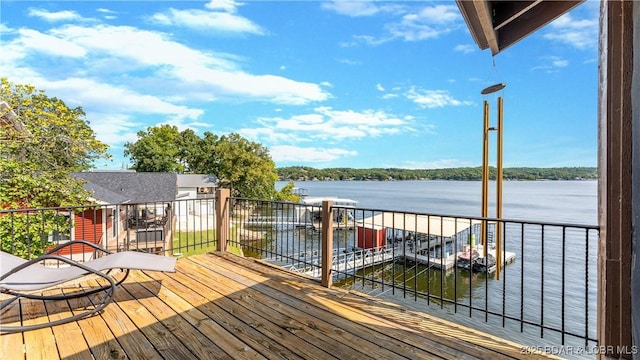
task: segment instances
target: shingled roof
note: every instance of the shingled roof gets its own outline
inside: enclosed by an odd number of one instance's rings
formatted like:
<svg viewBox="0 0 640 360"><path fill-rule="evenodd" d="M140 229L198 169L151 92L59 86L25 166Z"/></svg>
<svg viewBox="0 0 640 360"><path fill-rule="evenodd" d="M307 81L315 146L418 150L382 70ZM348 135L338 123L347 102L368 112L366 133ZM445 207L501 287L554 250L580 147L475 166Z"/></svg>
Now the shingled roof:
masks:
<svg viewBox="0 0 640 360"><path fill-rule="evenodd" d="M110 204L119 204L128 203L132 204L154 202L163 202L175 200L177 192L177 175L172 173L151 173L127 171L93 171L89 172L81 172L71 173L74 178L81 179L86 181L84 188L92 192L94 198L98 201Z"/></svg>

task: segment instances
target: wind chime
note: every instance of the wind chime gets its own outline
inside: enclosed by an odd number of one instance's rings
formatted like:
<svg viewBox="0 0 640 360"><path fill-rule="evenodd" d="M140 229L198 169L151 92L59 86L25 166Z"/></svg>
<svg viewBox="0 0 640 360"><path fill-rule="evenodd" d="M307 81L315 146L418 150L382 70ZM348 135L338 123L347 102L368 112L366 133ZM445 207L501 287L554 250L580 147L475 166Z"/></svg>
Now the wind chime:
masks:
<svg viewBox="0 0 640 360"><path fill-rule="evenodd" d="M496 190L496 218L502 218L502 191L503 167L503 98L498 96L497 103L497 126L491 128L489 116L490 108L488 100L484 100L483 149L482 176L482 193L481 216L485 218L489 217L489 137L490 131L496 131L497 135L497 139ZM502 261L502 227L500 223L496 222L495 227L495 243L496 279L500 281L500 276ZM483 256L487 259L488 241L487 243L488 226L487 221L483 220L481 224L481 236L483 247ZM488 95L504 89L507 84L499 83L486 88L481 91L481 95Z"/></svg>

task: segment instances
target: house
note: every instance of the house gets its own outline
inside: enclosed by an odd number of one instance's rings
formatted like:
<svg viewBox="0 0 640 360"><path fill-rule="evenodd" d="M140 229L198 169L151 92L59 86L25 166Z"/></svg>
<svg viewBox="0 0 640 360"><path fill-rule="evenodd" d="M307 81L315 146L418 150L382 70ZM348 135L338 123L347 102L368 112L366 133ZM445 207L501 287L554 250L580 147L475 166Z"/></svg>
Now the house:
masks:
<svg viewBox="0 0 640 360"><path fill-rule="evenodd" d="M199 216L212 217L215 212L215 190L217 187L217 179L214 175L192 174L177 174L177 186L178 190L176 206L177 206L176 212L178 215L178 220L185 222L189 216ZM213 226L213 220L210 225Z"/></svg>
<svg viewBox="0 0 640 360"><path fill-rule="evenodd" d="M212 175L192 174L177 174L177 183L178 193L177 198L182 199L213 198L215 194L215 190L217 186L217 181L216 177Z"/></svg>
<svg viewBox="0 0 640 360"><path fill-rule="evenodd" d="M150 224L155 225L157 219L165 217L166 208L175 201L177 192L177 175L169 173L140 173L133 171L91 171L71 173L72 177L85 181L84 188L93 194L89 200L95 203L108 206L97 209L85 209L75 214L73 222L74 226L73 239L83 239L108 247L119 246L126 230L142 227L148 228ZM80 249L70 249L74 253Z"/></svg>
<svg viewBox="0 0 640 360"><path fill-rule="evenodd" d="M635 358L640 341L640 231L640 172L640 101L640 63L638 56L640 49L640 1L601 1L600 6L598 103L593 105L598 107L598 170L599 174L598 205L600 233L598 257L598 291L597 328L599 348L607 350L598 353L598 358ZM474 40L480 49L490 49L493 55L499 54L510 46L584 1L503 1L481 0L472 1L456 0L457 4Z"/></svg>

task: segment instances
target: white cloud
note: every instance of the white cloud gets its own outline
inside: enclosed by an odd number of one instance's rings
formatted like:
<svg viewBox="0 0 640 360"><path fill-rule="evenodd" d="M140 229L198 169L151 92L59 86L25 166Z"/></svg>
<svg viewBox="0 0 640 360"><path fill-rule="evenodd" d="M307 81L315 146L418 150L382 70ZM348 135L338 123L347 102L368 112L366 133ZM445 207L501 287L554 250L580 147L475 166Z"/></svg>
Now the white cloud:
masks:
<svg viewBox="0 0 640 360"><path fill-rule="evenodd" d="M317 101L324 101L331 96L318 84L297 81L280 76L265 74L251 74L241 70L234 56L228 54L199 51L172 40L167 34L122 26L101 25L90 27L70 25L52 29L46 34L27 29L21 30L18 36L11 40L5 42L4 49L12 53L1 59L2 68L13 69L28 66L28 62L22 61L29 55L50 55L74 57L77 62L73 67L66 66L65 71L76 71L75 76L86 76L86 73L117 76L136 77L136 71L147 74L143 77L156 84L161 83L180 84L182 90L201 99L204 93L209 100L221 99L262 100L276 103L297 105ZM50 77L59 76L50 66L40 71ZM143 79L138 77L139 82Z"/></svg>
<svg viewBox="0 0 640 360"><path fill-rule="evenodd" d="M569 66L570 62L567 60L557 56L548 56L542 58L543 64L531 68L531 71L543 71L548 73L552 73L557 72L561 69Z"/></svg>
<svg viewBox="0 0 640 360"><path fill-rule="evenodd" d="M390 24L386 26L395 38L401 38L406 41L416 41L439 37L441 34L446 33L452 30L450 24L456 21L460 18L459 11L457 7L453 5L438 5L424 7L418 11L404 15L399 23Z"/></svg>
<svg viewBox="0 0 640 360"><path fill-rule="evenodd" d="M414 118L409 117L401 118L387 113L381 110L365 110L360 112L351 110L336 110L330 107L316 107L313 113L294 115L288 118L278 117L260 118L258 121L262 127L241 129L240 133L256 141L262 141L279 145L322 141L337 142L349 139L361 139L367 137L375 137L415 131L410 127Z"/></svg>
<svg viewBox="0 0 640 360"><path fill-rule="evenodd" d="M381 11L397 18L386 23L383 28L384 34L379 36L368 34L362 34L352 35L352 42L343 42L341 46L348 47L364 44L375 46L399 39L410 42L436 38L455 29L460 19L459 10L455 5L441 5L417 7L402 5L380 6L373 2L337 2L323 3L324 8L333 10L340 14L352 16L369 16Z"/></svg>
<svg viewBox="0 0 640 360"><path fill-rule="evenodd" d="M329 2L322 2L322 8L327 10L331 10L339 14L348 16L355 17L371 16L377 14L382 9L373 2L365 1L331 1Z"/></svg>
<svg viewBox="0 0 640 360"><path fill-rule="evenodd" d="M554 67L559 68L563 68L568 66L569 65L569 61L567 60L554 60L552 63Z"/></svg>
<svg viewBox="0 0 640 360"><path fill-rule="evenodd" d="M454 98L445 90L430 90L418 89L415 87L411 87L405 94L406 98L412 101L423 108L437 108L449 106L453 106L472 105L472 102L468 101L462 101Z"/></svg>
<svg viewBox="0 0 640 360"><path fill-rule="evenodd" d="M79 46L70 41L29 29L19 29L20 45L24 51L29 52L42 53L53 56L70 57L84 57L86 54L86 50L81 46Z"/></svg>
<svg viewBox="0 0 640 360"><path fill-rule="evenodd" d="M96 12L103 14L102 17L105 19L110 20L115 19L117 18L116 13L117 15L117 12L106 8L99 8L95 10L98 11Z"/></svg>
<svg viewBox="0 0 640 360"><path fill-rule="evenodd" d="M109 14L116 14L116 12L112 10L105 8L99 8L95 11L102 13Z"/></svg>
<svg viewBox="0 0 640 360"><path fill-rule="evenodd" d="M92 80L76 78L69 78L62 81L47 82L44 87L49 90L59 93L65 92L64 98L70 101L99 110L116 110L116 112L138 113L145 114L157 114L179 118L187 118L196 119L203 114L202 110L174 104L166 101L156 96L141 94L124 87L118 87L102 83L98 83Z"/></svg>
<svg viewBox="0 0 640 360"><path fill-rule="evenodd" d="M342 157L353 156L358 155L357 151L335 148L329 148L303 147L287 145L278 145L269 148L272 159L276 162L330 162Z"/></svg>
<svg viewBox="0 0 640 360"><path fill-rule="evenodd" d="M235 13L237 9L237 7L243 5L243 3L238 3L233 0L212 0L204 6L207 8L213 10L220 10L225 11L231 13Z"/></svg>
<svg viewBox="0 0 640 360"><path fill-rule="evenodd" d="M460 18L459 10L457 6L451 5L435 5L437 6L424 7L417 13L405 16L405 19L409 20L413 22L419 22L437 24L441 24L448 23L456 21Z"/></svg>
<svg viewBox="0 0 640 360"><path fill-rule="evenodd" d="M348 65L362 65L362 63L361 61L346 59L338 59L338 62ZM343 45L345 45L344 43Z"/></svg>
<svg viewBox="0 0 640 360"><path fill-rule="evenodd" d="M244 99L265 100L280 104L301 105L328 99L330 95L317 84L301 82L278 76L270 75L255 75L240 71L223 71L207 68L197 68L181 67L174 72L181 80L195 85L208 88L215 93L219 93L221 97Z"/></svg>
<svg viewBox="0 0 640 360"><path fill-rule="evenodd" d="M377 85L376 83L376 89L379 91L383 91L381 92L385 91L385 89L379 82Z"/></svg>
<svg viewBox="0 0 640 360"><path fill-rule="evenodd" d="M462 52L463 54L467 54L475 51L476 49L477 48L473 45L469 44L459 44L454 47L454 51L458 52Z"/></svg>
<svg viewBox="0 0 640 360"><path fill-rule="evenodd" d="M109 144L110 148L118 148L127 142L135 142L137 139L136 131L132 131L132 118L125 114L87 112L87 119L91 119L91 127L96 134L97 139L107 144Z"/></svg>
<svg viewBox="0 0 640 360"><path fill-rule="evenodd" d="M565 14L550 24L550 31L544 34L544 38L572 46L579 49L597 49L598 43L599 21L597 16L585 19L574 19L571 14Z"/></svg>
<svg viewBox="0 0 640 360"><path fill-rule="evenodd" d="M28 15L32 17L36 17L48 22L73 21L82 21L87 20L80 15L74 11L65 11L51 12L45 9L31 8L28 11Z"/></svg>
<svg viewBox="0 0 640 360"><path fill-rule="evenodd" d="M188 9L182 10L171 8L161 13L157 13L148 18L149 20L157 24L169 26L179 26L204 31L211 31L223 33L248 33L260 35L264 35L264 30L258 25L246 18L232 13L224 12L199 10L197 9Z"/></svg>

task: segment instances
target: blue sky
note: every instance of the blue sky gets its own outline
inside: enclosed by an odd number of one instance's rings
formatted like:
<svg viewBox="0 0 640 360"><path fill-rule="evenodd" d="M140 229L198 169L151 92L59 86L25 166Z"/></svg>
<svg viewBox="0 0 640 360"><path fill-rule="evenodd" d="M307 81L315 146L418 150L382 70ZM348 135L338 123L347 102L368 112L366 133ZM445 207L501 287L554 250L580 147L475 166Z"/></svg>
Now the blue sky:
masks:
<svg viewBox="0 0 640 360"><path fill-rule="evenodd" d="M30 83L72 106L82 106L98 138L111 146L112 162L97 164L99 169L118 169L129 162L123 157L123 143L136 140L136 132L160 124L175 124L180 130L191 128L201 135L206 130L220 135L236 132L267 147L277 166L438 168L481 165L482 142L482 103L489 100L494 124L497 96L503 96L505 105L504 160L505 167L597 166L597 54L599 1L588 1L495 57L475 45L454 1L324 1L211 1L1 1L0 6L0 75L15 83ZM499 81L508 86L496 95L481 96L480 90Z"/></svg>

